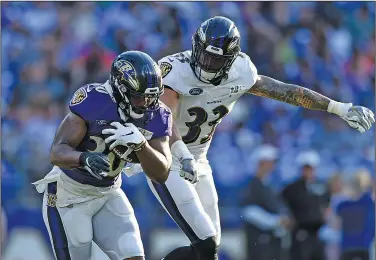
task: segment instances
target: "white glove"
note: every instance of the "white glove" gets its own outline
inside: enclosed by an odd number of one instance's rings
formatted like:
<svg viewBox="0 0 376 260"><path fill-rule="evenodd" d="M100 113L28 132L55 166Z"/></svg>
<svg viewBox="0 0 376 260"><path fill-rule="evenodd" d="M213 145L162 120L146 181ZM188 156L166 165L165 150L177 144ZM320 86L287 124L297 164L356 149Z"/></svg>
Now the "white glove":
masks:
<svg viewBox="0 0 376 260"><path fill-rule="evenodd" d="M354 128L360 132L363 133L371 128L373 123L375 123L375 121L373 112L369 109L365 107L359 106L352 106L343 118L352 128Z"/></svg>
<svg viewBox="0 0 376 260"><path fill-rule="evenodd" d="M193 156L189 151L186 145L182 140L178 140L171 145L171 150L172 154L180 163L181 168L180 169L180 176L193 184L197 182L198 182L198 172L196 168L196 164L195 160Z"/></svg>
<svg viewBox="0 0 376 260"><path fill-rule="evenodd" d="M196 168L196 163L194 159L184 159L181 161L181 165L180 176L191 183L194 184L198 182L198 172Z"/></svg>
<svg viewBox="0 0 376 260"><path fill-rule="evenodd" d="M118 122L114 122L110 124L117 129L104 129L101 134L110 134L110 136L105 139L105 143L111 143L109 149L111 150L119 145L125 146L132 149L133 151L137 151L141 150L146 141L145 137L143 135L135 125L131 123L126 123L123 125Z"/></svg>
<svg viewBox="0 0 376 260"><path fill-rule="evenodd" d="M353 128L357 130L362 133L370 129L375 121L373 112L369 109L365 107L359 106L354 106L350 103L346 104L338 102L331 101L328 108L328 112L334 113L340 116L344 120Z"/></svg>

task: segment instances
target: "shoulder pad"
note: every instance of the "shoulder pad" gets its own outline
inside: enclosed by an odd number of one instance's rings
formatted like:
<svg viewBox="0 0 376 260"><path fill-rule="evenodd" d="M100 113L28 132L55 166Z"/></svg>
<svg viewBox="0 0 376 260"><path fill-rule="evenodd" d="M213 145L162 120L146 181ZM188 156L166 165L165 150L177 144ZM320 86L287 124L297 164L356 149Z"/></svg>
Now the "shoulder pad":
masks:
<svg viewBox="0 0 376 260"><path fill-rule="evenodd" d="M189 52L183 52L164 57L158 61L158 63L162 72L163 81L163 85L167 86L175 91L180 94L184 93L185 85L184 83L187 82L187 78L189 81L189 77L193 76L190 66L190 57Z"/></svg>
<svg viewBox="0 0 376 260"><path fill-rule="evenodd" d="M75 106L80 104L86 99L88 95L87 94L86 87L84 86L85 87L81 87L75 91L69 103L69 106Z"/></svg>
<svg viewBox="0 0 376 260"><path fill-rule="evenodd" d="M257 69L253 63L248 55L242 52L241 52L238 57L234 63L235 68L237 72L244 82L250 88L255 84L258 78L258 73Z"/></svg>
<svg viewBox="0 0 376 260"><path fill-rule="evenodd" d="M79 116L85 120L92 114L93 108L98 106L98 104L105 103L112 101L105 88L100 84L96 83L94 84L88 84L76 90L71 99L69 103L69 108L71 112Z"/></svg>

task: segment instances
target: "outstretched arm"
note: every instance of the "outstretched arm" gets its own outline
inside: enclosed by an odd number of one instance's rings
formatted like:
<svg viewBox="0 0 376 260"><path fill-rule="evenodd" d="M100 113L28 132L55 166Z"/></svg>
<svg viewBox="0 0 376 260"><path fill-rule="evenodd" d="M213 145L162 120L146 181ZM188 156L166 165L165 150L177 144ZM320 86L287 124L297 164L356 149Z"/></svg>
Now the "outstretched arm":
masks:
<svg viewBox="0 0 376 260"><path fill-rule="evenodd" d="M277 100L297 106L303 107L308 109L326 111L333 113L339 116L347 122L352 127L363 133L370 128L375 121L372 111L367 108L359 106L353 106L352 103L343 103L332 100L329 98L312 90L293 84L288 84L266 76L260 75L257 81L249 91L249 93L259 96L266 97Z"/></svg>
<svg viewBox="0 0 376 260"><path fill-rule="evenodd" d="M269 77L260 75L254 86L249 90L249 93L259 96L267 97L273 99L288 103L292 105L299 106L309 109L327 111L330 103L331 99L318 93L314 91L297 85L285 83Z"/></svg>

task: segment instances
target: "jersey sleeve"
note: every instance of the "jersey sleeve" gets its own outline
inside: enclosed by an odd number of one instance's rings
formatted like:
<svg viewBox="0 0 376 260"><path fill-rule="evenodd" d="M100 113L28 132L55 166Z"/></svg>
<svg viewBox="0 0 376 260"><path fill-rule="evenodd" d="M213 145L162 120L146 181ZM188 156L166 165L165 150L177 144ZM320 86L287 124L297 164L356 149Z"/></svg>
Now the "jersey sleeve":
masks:
<svg viewBox="0 0 376 260"><path fill-rule="evenodd" d="M162 132L161 130L161 136L171 136L172 134L172 114L170 109L165 109L165 111L162 116L162 121L164 125L163 130Z"/></svg>
<svg viewBox="0 0 376 260"><path fill-rule="evenodd" d="M84 119L87 113L88 108L89 109L88 105L89 106L87 98L88 98L88 94L86 89L85 86L83 87L81 87L75 91L69 103L69 108L71 112L79 116Z"/></svg>
<svg viewBox="0 0 376 260"><path fill-rule="evenodd" d="M99 103L103 106L107 106L108 99L108 95L103 93L99 93L99 92L95 90L95 85L86 85L76 90L71 99L69 103L69 107L70 111L83 119L87 121L95 119L97 114L92 112L97 108Z"/></svg>
<svg viewBox="0 0 376 260"><path fill-rule="evenodd" d="M157 114L154 118L149 124L147 128L147 130L148 130L154 133L153 134L152 139L167 136L171 136L172 134L172 115L171 111L168 107L163 104L161 104L159 110Z"/></svg>
<svg viewBox="0 0 376 260"><path fill-rule="evenodd" d="M248 55L244 53L240 53L240 57L242 58L243 62L243 63L241 66L241 73L244 77L244 79L247 87L248 86L250 89L255 84L259 76L258 77L258 72L256 67L253 63Z"/></svg>
<svg viewBox="0 0 376 260"><path fill-rule="evenodd" d="M183 70L190 69L189 65L189 61L184 59L184 53L180 53L172 56L165 57L158 61L162 74L162 82L165 88L169 88L173 90L179 94L186 94L190 89L186 89L182 79L181 78ZM176 55L183 55L179 58L176 57Z"/></svg>

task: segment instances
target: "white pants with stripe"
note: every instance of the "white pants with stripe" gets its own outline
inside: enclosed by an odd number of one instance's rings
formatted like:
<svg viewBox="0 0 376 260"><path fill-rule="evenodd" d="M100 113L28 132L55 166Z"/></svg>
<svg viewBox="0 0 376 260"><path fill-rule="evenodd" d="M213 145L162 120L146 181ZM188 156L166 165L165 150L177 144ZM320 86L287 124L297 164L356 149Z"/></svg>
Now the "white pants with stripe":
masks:
<svg viewBox="0 0 376 260"><path fill-rule="evenodd" d="M144 252L139 229L132 207L123 191L120 189L120 185L114 185L117 187L99 188L81 184L69 178L62 172L57 181L48 183L44 191L43 206L43 218L48 231L55 256L57 260L91 260L92 242L94 241L111 260L121 260L137 256L144 256Z"/></svg>
<svg viewBox="0 0 376 260"><path fill-rule="evenodd" d="M161 185L155 183L148 179L148 183L151 190L162 206L179 227L188 237L192 244L196 243L209 237L215 236L219 246L221 234L220 220L218 206L218 197L212 175L212 170L207 160L203 161L198 161L198 166L200 170L199 182L194 185L180 177L179 172L180 167L178 162L174 161L167 181Z"/></svg>

